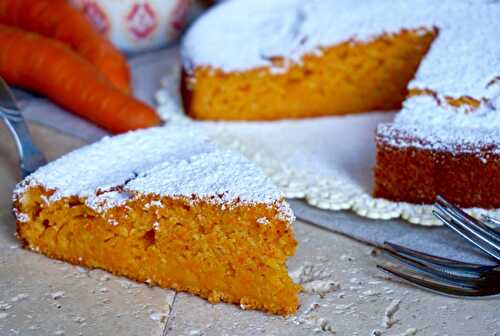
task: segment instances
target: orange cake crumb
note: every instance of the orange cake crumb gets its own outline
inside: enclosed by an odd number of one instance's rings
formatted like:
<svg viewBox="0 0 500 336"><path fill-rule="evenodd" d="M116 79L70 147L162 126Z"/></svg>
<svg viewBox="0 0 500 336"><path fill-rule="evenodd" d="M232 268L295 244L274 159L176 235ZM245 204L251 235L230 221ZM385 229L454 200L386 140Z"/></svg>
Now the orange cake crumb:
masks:
<svg viewBox="0 0 500 336"><path fill-rule="evenodd" d="M300 64L293 64L284 74L275 74L267 67L241 72L226 73L220 70L209 67L196 67L193 75L184 74L182 84L184 106L189 116L199 119L246 120L265 120L349 114L375 110L389 110L399 108L407 93L407 84L414 75L422 58L426 53L438 31L418 29L401 31L397 34L381 36L367 43L360 43L349 41L321 50L321 55L311 54L305 55ZM274 63L283 63L283 58L277 58Z"/></svg>

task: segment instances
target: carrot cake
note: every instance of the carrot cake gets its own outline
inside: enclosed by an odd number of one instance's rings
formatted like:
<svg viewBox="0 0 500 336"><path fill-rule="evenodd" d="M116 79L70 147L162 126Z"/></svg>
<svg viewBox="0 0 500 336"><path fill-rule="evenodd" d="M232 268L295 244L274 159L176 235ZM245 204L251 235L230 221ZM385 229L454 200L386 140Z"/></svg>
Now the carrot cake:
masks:
<svg viewBox="0 0 500 336"><path fill-rule="evenodd" d="M286 259L294 253L297 244L292 229L293 213L279 191L259 169L239 154L219 148L210 142L195 129L184 127L164 127L138 131L103 140L70 153L39 169L17 185L13 198L13 207L17 220L17 236L27 248L57 259L88 267L99 268L140 281L195 294L214 302L224 301L238 304L247 309L258 309L277 314L290 314L297 310L299 286L293 283L287 272Z"/></svg>
<svg viewBox="0 0 500 336"><path fill-rule="evenodd" d="M500 168L500 44L497 37L500 30L500 2L484 0L415 0L411 1L367 0L358 1L340 0L325 1L279 0L232 0L218 5L195 23L183 39L181 51L183 65L182 92L185 109L190 116L200 119L263 120L349 114L377 110L402 109L393 123L380 125L376 132L377 154L374 195L398 201L430 203L440 194L463 206L500 207Z"/></svg>

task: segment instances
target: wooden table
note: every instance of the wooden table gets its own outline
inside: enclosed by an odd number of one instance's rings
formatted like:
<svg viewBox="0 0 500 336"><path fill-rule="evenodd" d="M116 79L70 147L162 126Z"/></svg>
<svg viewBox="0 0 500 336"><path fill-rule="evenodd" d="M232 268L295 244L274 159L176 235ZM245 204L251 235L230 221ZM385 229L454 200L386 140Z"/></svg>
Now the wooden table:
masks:
<svg viewBox="0 0 500 336"><path fill-rule="evenodd" d="M500 335L500 300L466 300L444 297L421 291L409 286L389 280L375 268L376 258L371 255L371 248L346 238L300 222L294 225L299 244L298 253L288 262L291 273L307 263L341 286L323 297L316 294L306 293L301 294L302 307L297 315L285 318L252 311L245 311L234 305L221 304L213 305L195 296L135 283L99 270L88 270L50 259L32 252L21 249L14 236L15 224L10 209L11 192L19 177L15 147L6 129L0 126L0 335L238 335L289 335L332 334L327 325L332 326L339 335ZM82 141L36 125L30 125L34 138L49 159L53 159L73 149L85 145ZM388 306L396 300L400 300L399 308L393 315L394 324L389 329L383 324Z"/></svg>

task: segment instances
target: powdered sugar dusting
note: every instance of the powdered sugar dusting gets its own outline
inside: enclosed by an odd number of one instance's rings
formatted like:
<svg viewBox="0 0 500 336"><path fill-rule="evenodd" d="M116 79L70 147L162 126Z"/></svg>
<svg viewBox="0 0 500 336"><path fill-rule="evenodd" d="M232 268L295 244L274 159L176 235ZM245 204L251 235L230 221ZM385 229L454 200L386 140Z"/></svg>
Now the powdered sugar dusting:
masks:
<svg viewBox="0 0 500 336"><path fill-rule="evenodd" d="M117 191L109 191L111 192L106 192L102 194L96 195L90 195L86 200L86 205L98 211L99 212L103 212L110 208L111 208L125 204L129 200L134 196L127 192Z"/></svg>
<svg viewBox="0 0 500 336"><path fill-rule="evenodd" d="M261 217L257 219L257 223L264 225L267 225L269 223L269 219L265 217Z"/></svg>
<svg viewBox="0 0 500 336"><path fill-rule="evenodd" d="M16 217L19 222L24 222L22 223L29 222L30 218L30 216L28 214L20 212L18 209L14 208L13 210Z"/></svg>
<svg viewBox="0 0 500 336"><path fill-rule="evenodd" d="M378 138L395 146L410 146L456 152L478 153L487 162L487 153L500 152L500 134L500 46L497 36L500 29L500 2L481 0L447 0L439 1L425 0L405 1L371 0L354 1L340 0L325 1L317 0L306 1L294 0L256 1L234 0L218 6L198 21L190 30L183 41L182 50L184 68L189 71L198 66L208 66L228 72L249 70L260 67L268 67L272 73L284 73L292 63L300 63L304 54L321 53L321 48L348 41L361 42L369 41L383 34L393 34L405 29L427 30L437 28L438 35L422 61L414 78L408 85L409 89L432 90L436 96L419 96L407 98L393 125L381 125L378 129ZM446 98L472 97L481 102L480 107L472 111L464 107L453 107L446 104ZM276 65L271 61L276 57L285 57L284 65Z"/></svg>
<svg viewBox="0 0 500 336"><path fill-rule="evenodd" d="M144 205L145 210L146 209L149 209L153 207L162 208L164 207L162 202L158 200L154 200Z"/></svg>
<svg viewBox="0 0 500 336"><path fill-rule="evenodd" d="M441 105L437 112L438 104L432 96L414 96L405 101L402 111L396 116L394 123L378 125L377 140L395 147L412 147L457 153L471 153L483 157L486 164L488 157L492 154L500 154L500 112L481 106L473 111Z"/></svg>
<svg viewBox="0 0 500 336"><path fill-rule="evenodd" d="M198 66L210 66L227 72L248 70L259 67L277 68L271 61L276 57L284 57L285 61L281 67L286 69L291 63L299 63L304 55L321 52L320 48L347 41L369 41L385 33L397 33L404 29L438 28L439 33L409 87L414 88L430 89L443 96L458 97L462 96L483 97L495 101L500 94L500 85L488 85L499 75L500 63L500 44L497 37L500 30L500 3L484 0L417 0L413 1L367 0L358 1L338 0L327 1L319 0L304 1L298 0L233 0L221 4L197 21L188 32L182 44L183 66L189 71ZM281 73L284 69L274 69L272 73Z"/></svg>
<svg viewBox="0 0 500 336"><path fill-rule="evenodd" d="M147 194L175 196L190 196L194 194L199 198L213 198L225 203L237 200L252 202L258 201L270 204L281 196L276 189L269 189L269 180L263 178L259 169L252 163L243 157L231 151L211 150L206 152L193 155L177 161L165 161L142 174L127 184L126 189Z"/></svg>
<svg viewBox="0 0 500 336"><path fill-rule="evenodd" d="M39 169L18 186L39 184L56 190L49 200L54 201L61 197L74 195L85 197L95 196L97 191L104 192L112 190L115 186L120 186L137 176L138 172L146 171L166 160L179 160L179 157L188 157L195 154L215 149L204 136L199 135L193 129L169 127L165 128L155 128L145 131L132 132L112 138L108 137L104 138L98 142L70 153L55 161Z"/></svg>
<svg viewBox="0 0 500 336"><path fill-rule="evenodd" d="M18 185L14 193L21 194L27 187L40 185L55 192L48 200L53 201L62 197L75 195L85 199L87 205L99 212L104 212L108 209L125 204L138 195L151 194L161 196L208 199L221 204L230 203L234 205L261 203L278 206L278 215L290 220L294 217L289 207L283 200L283 195L257 167L238 153L223 149L210 142L201 129L196 127L171 127L168 126L133 132L111 138L106 138L96 143L73 152L39 169ZM161 202L153 201L146 206L162 207Z"/></svg>

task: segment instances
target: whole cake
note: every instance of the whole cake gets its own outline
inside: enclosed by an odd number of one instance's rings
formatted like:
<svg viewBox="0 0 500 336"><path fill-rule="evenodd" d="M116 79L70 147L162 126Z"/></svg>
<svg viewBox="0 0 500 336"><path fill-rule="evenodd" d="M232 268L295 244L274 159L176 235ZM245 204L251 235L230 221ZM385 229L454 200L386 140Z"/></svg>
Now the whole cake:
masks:
<svg viewBox="0 0 500 336"><path fill-rule="evenodd" d="M358 1L340 0L273 0L232 0L217 6L193 25L184 38L181 49L183 66L182 91L185 109L192 117L201 119L264 120L345 114L379 110L401 109L393 123L379 125L376 132L377 154L374 195L398 201L430 204L438 193L463 206L500 207L500 100L500 2L485 0L415 0L411 1L367 0Z"/></svg>
<svg viewBox="0 0 500 336"><path fill-rule="evenodd" d="M17 221L17 235L25 247L52 257L83 266L99 268L143 282L196 294L212 302L225 301L239 304L245 308L262 310L278 314L288 314L297 311L299 286L293 283L287 272L286 259L294 253L296 246L292 228L293 214L280 193L258 168L240 155L217 147L191 128L164 127L139 131L103 140L68 154L41 168L18 184L13 197L13 206Z"/></svg>

